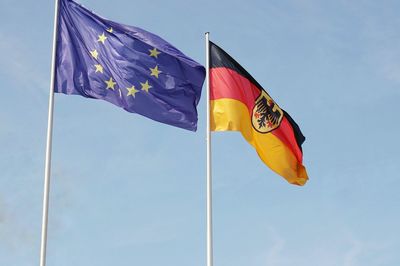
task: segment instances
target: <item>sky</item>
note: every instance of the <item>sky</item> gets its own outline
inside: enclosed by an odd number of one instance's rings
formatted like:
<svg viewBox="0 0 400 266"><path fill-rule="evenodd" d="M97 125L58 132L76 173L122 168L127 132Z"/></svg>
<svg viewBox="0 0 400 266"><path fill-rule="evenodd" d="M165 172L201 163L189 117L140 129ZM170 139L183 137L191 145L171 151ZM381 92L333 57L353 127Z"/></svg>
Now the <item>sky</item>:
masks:
<svg viewBox="0 0 400 266"><path fill-rule="evenodd" d="M211 39L234 57L299 124L306 139L303 146L304 160L310 179L304 187L290 185L263 164L252 147L236 132L212 133L214 266L373 266L400 265L400 194L397 187L400 176L400 128L398 116L400 112L400 22L398 1L352 1L282 0L246 1L232 0L176 1L80 0L86 7L113 21L136 26L159 35L201 64L205 63L204 33L209 31ZM206 265L206 193L205 88L199 106L199 125L196 133L169 126L124 111L107 102L59 94L55 95L54 129L47 259L48 266L164 265L201 266ZM21 266L38 265L39 257L43 188L45 144L54 5L53 1L0 0L0 265Z"/></svg>

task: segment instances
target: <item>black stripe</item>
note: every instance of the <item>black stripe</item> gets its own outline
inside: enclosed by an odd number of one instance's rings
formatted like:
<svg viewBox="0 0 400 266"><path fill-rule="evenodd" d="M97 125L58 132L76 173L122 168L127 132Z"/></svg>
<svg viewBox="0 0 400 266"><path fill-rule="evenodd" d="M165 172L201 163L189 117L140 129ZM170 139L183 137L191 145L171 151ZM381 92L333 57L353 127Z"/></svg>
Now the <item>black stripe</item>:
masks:
<svg viewBox="0 0 400 266"><path fill-rule="evenodd" d="M209 66L210 68L225 67L233 70L249 80L261 90L263 90L262 86L245 70L242 66L227 53L217 45L210 41L209 43L210 45L210 59Z"/></svg>
<svg viewBox="0 0 400 266"><path fill-rule="evenodd" d="M231 69L238 73L247 79L255 85L261 90L265 91L261 85L245 70L242 66L227 53L221 48L212 42L210 40L209 44L210 50L210 57L209 68L214 68L223 67ZM301 151L302 149L301 145L305 140L305 138L296 122L292 119L288 113L282 109L285 116L291 125L293 129L296 141Z"/></svg>

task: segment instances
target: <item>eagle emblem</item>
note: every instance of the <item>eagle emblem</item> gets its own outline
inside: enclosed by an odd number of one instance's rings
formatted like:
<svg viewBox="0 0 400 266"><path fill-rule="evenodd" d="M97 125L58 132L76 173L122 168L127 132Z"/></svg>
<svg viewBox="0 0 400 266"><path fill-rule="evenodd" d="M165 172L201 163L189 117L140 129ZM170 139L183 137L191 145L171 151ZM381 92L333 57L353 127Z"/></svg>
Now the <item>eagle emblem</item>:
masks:
<svg viewBox="0 0 400 266"><path fill-rule="evenodd" d="M283 112L280 108L263 89L261 93L255 101L255 105L252 112L252 125L258 132L263 133L267 133L279 127L283 117Z"/></svg>

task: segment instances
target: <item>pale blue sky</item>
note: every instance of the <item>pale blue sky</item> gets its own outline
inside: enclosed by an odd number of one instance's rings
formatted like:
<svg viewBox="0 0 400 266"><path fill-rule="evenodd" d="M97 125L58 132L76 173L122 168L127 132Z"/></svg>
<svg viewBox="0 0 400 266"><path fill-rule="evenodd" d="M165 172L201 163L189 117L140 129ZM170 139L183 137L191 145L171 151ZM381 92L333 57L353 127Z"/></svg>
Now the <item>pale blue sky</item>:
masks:
<svg viewBox="0 0 400 266"><path fill-rule="evenodd" d="M199 62L204 63L204 32L210 31L212 39L239 61L298 123L307 139L304 145L304 159L311 181L304 187L291 186L261 163L255 152L238 133L213 133L214 215L214 266L387 266L400 265L400 194L397 189L400 176L399 106L400 94L400 4L396 1L318 1L314 0L216 1L109 1L81 0L84 5L99 14L115 21L140 27L159 35ZM205 266L205 102L203 97L199 105L199 130L195 133L164 125L124 111L106 102L56 94L55 101L54 139L49 227L48 266L119 266L144 265ZM45 142L53 15L53 1L0 0L0 265L21 266L38 265L39 254Z"/></svg>

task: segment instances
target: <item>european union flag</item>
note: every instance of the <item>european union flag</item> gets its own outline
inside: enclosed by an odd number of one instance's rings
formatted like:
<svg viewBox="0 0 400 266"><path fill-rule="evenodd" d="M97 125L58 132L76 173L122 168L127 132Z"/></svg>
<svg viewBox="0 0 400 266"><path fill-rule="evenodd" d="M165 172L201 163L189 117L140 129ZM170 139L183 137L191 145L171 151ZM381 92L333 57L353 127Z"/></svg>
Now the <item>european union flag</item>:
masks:
<svg viewBox="0 0 400 266"><path fill-rule="evenodd" d="M56 60L56 75L55 92L79 95L89 98L102 99L112 103L132 113L137 113L157 121L186 129L195 131L197 127L197 112L196 107L199 101L205 76L205 68L187 56L158 36L136 27L128 26L104 19L71 0L60 0L57 43Z"/></svg>

